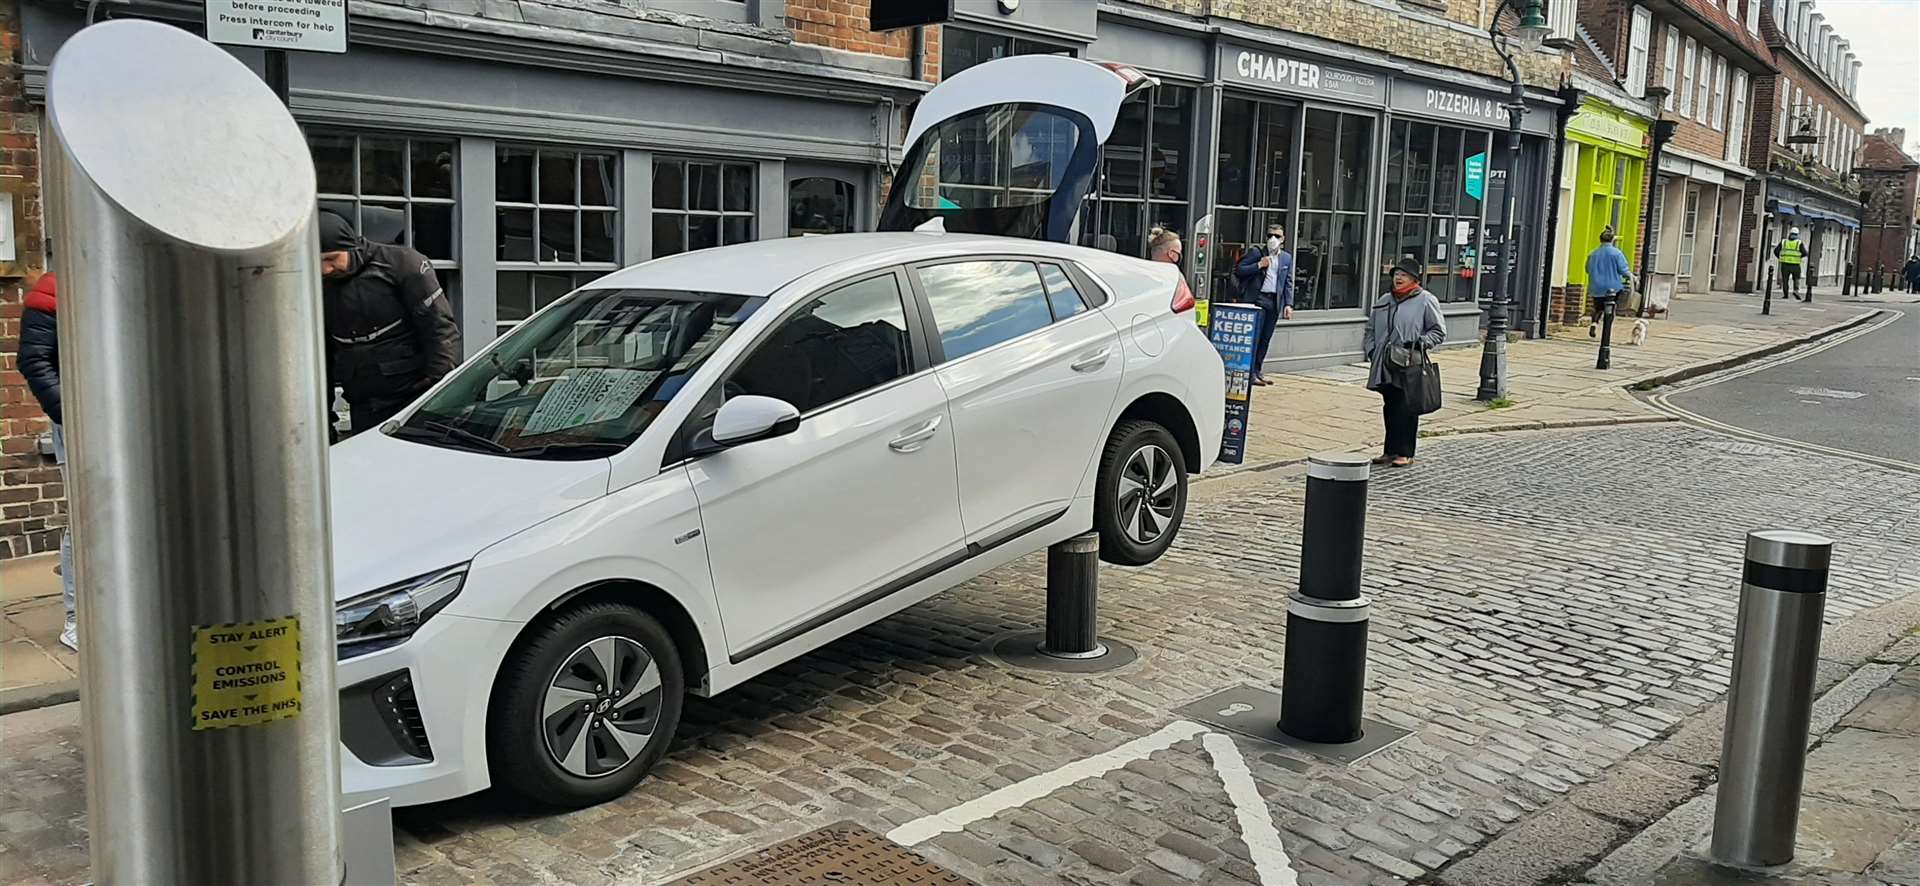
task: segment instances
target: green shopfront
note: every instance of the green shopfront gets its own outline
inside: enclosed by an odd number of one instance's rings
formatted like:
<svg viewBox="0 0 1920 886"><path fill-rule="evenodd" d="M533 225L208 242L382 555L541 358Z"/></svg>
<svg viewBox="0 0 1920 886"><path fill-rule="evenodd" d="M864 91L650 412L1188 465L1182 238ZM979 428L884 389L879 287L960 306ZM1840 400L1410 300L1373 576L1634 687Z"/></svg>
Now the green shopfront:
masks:
<svg viewBox="0 0 1920 886"><path fill-rule="evenodd" d="M1565 296L1553 319L1572 323L1583 311L1587 281L1586 262L1589 253L1599 244L1602 231L1610 226L1616 234L1616 245L1627 254L1630 264L1637 266L1651 122L1589 96L1568 123L1566 148L1562 158L1562 192L1565 202Z"/></svg>

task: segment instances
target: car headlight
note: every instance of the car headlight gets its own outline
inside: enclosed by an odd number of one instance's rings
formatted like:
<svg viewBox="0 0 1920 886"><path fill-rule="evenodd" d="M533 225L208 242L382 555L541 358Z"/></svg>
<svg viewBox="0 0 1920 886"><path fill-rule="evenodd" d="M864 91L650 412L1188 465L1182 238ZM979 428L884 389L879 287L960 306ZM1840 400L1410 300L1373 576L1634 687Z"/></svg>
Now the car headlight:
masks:
<svg viewBox="0 0 1920 886"><path fill-rule="evenodd" d="M462 588L468 567L463 564L353 597L336 606L337 657L343 659L365 654L405 642L425 622L454 599Z"/></svg>

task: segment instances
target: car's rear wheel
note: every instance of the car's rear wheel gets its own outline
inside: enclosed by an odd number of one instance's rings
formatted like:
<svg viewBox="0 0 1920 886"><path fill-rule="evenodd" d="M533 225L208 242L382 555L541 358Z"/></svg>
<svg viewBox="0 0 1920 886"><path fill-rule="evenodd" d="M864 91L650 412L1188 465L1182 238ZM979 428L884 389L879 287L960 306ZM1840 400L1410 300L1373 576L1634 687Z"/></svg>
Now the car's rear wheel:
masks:
<svg viewBox="0 0 1920 886"><path fill-rule="evenodd" d="M1183 521L1189 482L1182 450L1173 435L1161 425L1143 419L1122 422L1113 432L1102 455L1095 496L1095 525L1101 539L1101 559L1118 565L1139 566L1155 562L1172 543Z"/></svg>
<svg viewBox="0 0 1920 886"><path fill-rule="evenodd" d="M580 807L605 802L625 793L644 776L670 745L684 702L684 674L673 638L653 618L633 607L609 602L592 602L565 610L534 628L503 666L489 720L489 757L494 783L535 802L560 807Z"/></svg>

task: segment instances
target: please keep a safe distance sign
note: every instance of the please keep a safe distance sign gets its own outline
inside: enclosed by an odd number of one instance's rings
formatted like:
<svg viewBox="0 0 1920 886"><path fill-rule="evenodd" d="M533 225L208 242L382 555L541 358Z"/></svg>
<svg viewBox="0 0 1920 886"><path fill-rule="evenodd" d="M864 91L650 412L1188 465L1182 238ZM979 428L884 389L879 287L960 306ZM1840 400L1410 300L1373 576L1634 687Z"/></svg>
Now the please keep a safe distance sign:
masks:
<svg viewBox="0 0 1920 886"><path fill-rule="evenodd" d="M194 683L192 713L194 731L255 726L299 715L302 704L299 619L296 615L262 621L196 626L193 639L192 662Z"/></svg>

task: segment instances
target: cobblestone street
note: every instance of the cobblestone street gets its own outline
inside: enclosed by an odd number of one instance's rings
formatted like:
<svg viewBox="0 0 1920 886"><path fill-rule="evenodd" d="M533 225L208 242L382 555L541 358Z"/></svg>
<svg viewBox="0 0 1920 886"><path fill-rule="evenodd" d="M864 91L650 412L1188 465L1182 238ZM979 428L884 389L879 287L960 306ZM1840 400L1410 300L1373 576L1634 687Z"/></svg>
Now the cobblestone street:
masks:
<svg viewBox="0 0 1920 886"><path fill-rule="evenodd" d="M1670 423L1585 431L1498 434L1423 440L1420 465L1375 476L1365 591L1374 598L1368 715L1413 731L1413 737L1349 768L1251 739L1234 738L1302 884L1400 883L1436 873L1688 721L1726 691L1743 532L1776 525L1826 533L1839 541L1827 611L1830 625L1919 590L1920 557L1909 543L1920 515L1920 477L1791 449L1739 442ZM1162 730L1179 719L1174 709L1228 686L1279 686L1286 596L1297 585L1302 479L1287 470L1244 473L1199 485L1180 544L1155 568L1102 572L1102 631L1139 649L1142 661L1105 675L1063 676L1011 669L988 654L996 638L1040 624L1044 560L1035 556L927 603L713 700L690 700L677 748L631 796L601 807L549 817L516 810L490 796L397 812L399 861L407 883L654 883L846 819L880 833ZM1260 882L1217 759L1220 737L1192 735L1159 752L917 844L923 856L982 884ZM82 883L87 876L76 704L0 718L0 881ZM1608 845L1542 846L1572 864L1600 857Z"/></svg>

